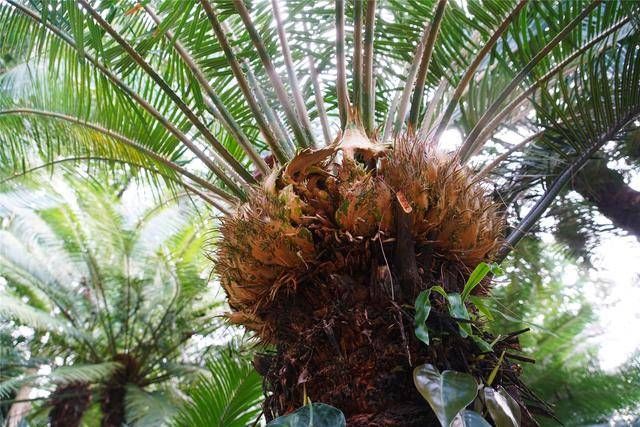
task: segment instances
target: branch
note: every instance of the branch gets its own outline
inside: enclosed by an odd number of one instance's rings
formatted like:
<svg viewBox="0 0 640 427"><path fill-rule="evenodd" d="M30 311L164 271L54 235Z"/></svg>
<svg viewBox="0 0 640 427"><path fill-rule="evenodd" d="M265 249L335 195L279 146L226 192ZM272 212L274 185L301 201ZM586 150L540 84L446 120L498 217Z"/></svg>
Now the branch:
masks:
<svg viewBox="0 0 640 427"><path fill-rule="evenodd" d="M212 162L210 158L191 141L186 135L144 99L133 90L95 58L87 53L85 49L81 55L92 64L109 80L134 100L139 105L167 129L173 135L179 140L214 173L224 181L227 180L225 173ZM78 50L78 48L72 39L49 21L43 20L40 15L16 2L16 0L7 0L5 1L28 17L46 28L74 49ZM241 198L245 198L244 192L241 190L232 182L230 187L234 193Z"/></svg>
<svg viewBox="0 0 640 427"><path fill-rule="evenodd" d="M266 71L271 83L295 136L298 143L305 148L313 146L313 137L310 129L303 126L299 121L290 102L284 86L273 64L265 46L253 23L243 0L234 0L235 9L239 14Z"/></svg>
<svg viewBox="0 0 640 427"><path fill-rule="evenodd" d="M470 147L467 157L462 159L463 161L475 155L492 134L495 129L501 124L504 118L525 101L541 86L561 71L564 67L586 51L601 41L620 29L631 20L627 17L610 27L599 35L578 49L564 60L554 67L501 110L485 127L479 134L472 147Z"/></svg>
<svg viewBox="0 0 640 427"><path fill-rule="evenodd" d="M249 184L257 183L254 178L207 128L181 98L170 86L136 50L104 19L100 13L89 4L87 0L77 0L80 5L91 15L96 23L111 36L146 73L185 115L212 146L217 153L228 163L223 166L228 166L243 178ZM227 177L225 173L220 170L219 178L225 182L229 187L241 191L234 182Z"/></svg>
<svg viewBox="0 0 640 427"><path fill-rule="evenodd" d="M486 55L491 51L496 43L507 29L513 20L515 19L526 4L528 0L521 0L512 11L505 19L476 56L465 72L458 84L445 110L433 137L437 141L442 133L447 127L453 112L458 102L466 89L477 69Z"/></svg>
<svg viewBox="0 0 640 427"><path fill-rule="evenodd" d="M368 0L367 5L364 38L363 71L362 112L363 125L368 136L372 136L375 130L375 78L373 74L374 38L376 4L376 0Z"/></svg>
<svg viewBox="0 0 640 427"><path fill-rule="evenodd" d="M345 10L344 9L344 0L336 0L335 5L336 44L337 70L337 101L342 129L344 129L349 119L349 114L350 102L347 87L346 73L345 54L345 44L344 21Z"/></svg>
<svg viewBox="0 0 640 427"><path fill-rule="evenodd" d="M100 126L87 122L81 120L75 117L53 112L26 108L16 108L18 109L0 110L0 116L5 115L23 115L21 114L34 115L57 119L79 125L95 131L114 139L140 152L167 167L201 185L229 203L236 203L238 199L213 185L213 184L201 178L178 165L161 156L155 152L132 140L122 135Z"/></svg>
<svg viewBox="0 0 640 427"><path fill-rule="evenodd" d="M287 72L298 116L304 127L304 128L308 130L308 134L312 146L317 147L316 142L310 130L311 129L311 125L307 109L303 99L293 64L292 58L287 39L279 8L279 0L271 0L273 14L275 19L279 38L284 58L285 65Z"/></svg>

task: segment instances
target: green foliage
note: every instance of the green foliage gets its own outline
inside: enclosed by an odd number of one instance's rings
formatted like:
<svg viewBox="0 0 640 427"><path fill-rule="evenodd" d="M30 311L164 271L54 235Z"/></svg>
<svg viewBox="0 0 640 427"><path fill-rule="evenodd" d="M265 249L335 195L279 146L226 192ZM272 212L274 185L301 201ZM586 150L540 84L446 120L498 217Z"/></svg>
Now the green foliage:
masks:
<svg viewBox="0 0 640 427"><path fill-rule="evenodd" d="M174 426L189 427L207 426L242 427L249 425L260 416L261 410L259 405L262 399L262 383L261 378L250 363L227 352L223 352L217 357L207 363L207 375L203 376L189 392L190 401L184 405L174 419Z"/></svg>
<svg viewBox="0 0 640 427"><path fill-rule="evenodd" d="M125 401L130 421L138 425L158 425L157 420L170 418L180 400L173 389L178 383L166 381L193 376L202 357L215 344L207 344L196 352L190 337L206 335L221 325L214 317L222 303L209 287L206 260L202 252L205 239L206 217L197 212L195 206L174 197L162 202L140 200L138 216L127 214L115 191L81 179L53 175L50 187L40 184L40 191L18 186L13 192L0 194L0 215L4 218L0 236L0 273L7 281L0 291L0 317L14 327L25 326L33 330L33 338L26 338L29 351L36 355L33 367L48 366L52 372L44 374L20 373L0 381L0 396L7 398L22 385L35 384L46 391L73 382L93 384L96 392L122 367L121 355L125 354L134 359L140 366L127 391Z"/></svg>
<svg viewBox="0 0 640 427"><path fill-rule="evenodd" d="M637 413L637 403L640 399L640 391L635 385L640 377L640 367L636 356L613 372L603 372L594 361L596 357L594 345L590 344L588 332L594 323L595 317L593 309L584 298L582 287L597 287L584 273L573 285L563 281L563 272L568 268L576 268L563 255L562 251L534 239L529 239L522 242L517 251L508 261L511 265L505 269L508 283L495 289L490 302L496 321L489 324L498 334L529 327L531 331L522 335L520 340L524 351L536 358L536 364L524 364L524 380L535 392L552 406L557 417L566 425L574 426L607 422L614 413ZM544 425L554 425L554 421L542 418L538 420Z"/></svg>
<svg viewBox="0 0 640 427"><path fill-rule="evenodd" d="M456 427L458 426L463 427L487 427L491 426L482 416L482 415L474 411L468 410L464 410L459 413L458 417L455 422Z"/></svg>
<svg viewBox="0 0 640 427"><path fill-rule="evenodd" d="M268 427L346 427L346 421L344 415L340 410L328 405L321 403L310 403L287 415L279 417L267 424Z"/></svg>
<svg viewBox="0 0 640 427"><path fill-rule="evenodd" d="M416 337L429 346L429 333L426 325L426 321L431 310L430 295L430 289L421 291L416 299L415 304L414 330Z"/></svg>
<svg viewBox="0 0 640 427"><path fill-rule="evenodd" d="M483 393L485 405L488 411L495 423L497 427L519 427L521 422L521 412L519 404L501 387L496 390L490 387L483 387Z"/></svg>
<svg viewBox="0 0 640 427"><path fill-rule="evenodd" d="M438 418L442 426L449 426L461 410L462 410L474 400L477 394L477 384L475 380L471 375L459 372L451 371L445 371L440 373L431 365L426 364L418 366L414 370L413 376L416 387L421 394L429 404Z"/></svg>

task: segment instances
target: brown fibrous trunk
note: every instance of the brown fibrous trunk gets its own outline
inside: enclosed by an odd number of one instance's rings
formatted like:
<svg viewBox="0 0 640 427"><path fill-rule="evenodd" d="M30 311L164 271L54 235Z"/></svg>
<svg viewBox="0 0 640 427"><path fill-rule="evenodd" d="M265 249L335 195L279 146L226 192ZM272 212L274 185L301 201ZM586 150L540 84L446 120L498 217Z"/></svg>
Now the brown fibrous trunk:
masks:
<svg viewBox="0 0 640 427"><path fill-rule="evenodd" d="M122 367L116 370L111 377L106 383L102 391L100 402L103 415L101 422L101 427L122 427L126 421L125 403L126 387L127 384L135 384L139 381L140 366L137 360L131 356L126 354L120 354L115 357L114 361L121 363Z"/></svg>
<svg viewBox="0 0 640 427"><path fill-rule="evenodd" d="M369 143L362 132L349 131L339 145L301 153L278 173L273 173L238 212L224 220L215 265L231 307L230 320L253 330L260 341L277 349L257 356L255 366L265 379L265 414L268 420L302 407L306 399L335 406L344 412L349 426L413 426L436 425L435 415L413 385L412 370L420 364L430 363L440 370L455 370L472 374L481 383L498 364L494 385L502 385L517 401L536 400L518 380L520 368L507 357L499 363L499 355L518 349L517 339L497 340L492 352L484 353L472 339L460 337L458 321L450 317L443 297L432 292L432 310L427 321L432 335L429 345L419 341L414 335L414 302L420 291L439 284L448 292L461 292L470 273L479 261L488 260L500 245L503 222L498 207L489 200L483 187L455 159L411 138L398 142L393 152ZM476 320L473 334L489 342L494 340ZM474 290L474 294L486 294L489 283L487 279Z"/></svg>
<svg viewBox="0 0 640 427"><path fill-rule="evenodd" d="M51 427L76 427L80 425L83 416L91 402L91 392L89 387L86 383L74 382L59 386L51 395L49 403L52 407L49 413L49 419Z"/></svg>

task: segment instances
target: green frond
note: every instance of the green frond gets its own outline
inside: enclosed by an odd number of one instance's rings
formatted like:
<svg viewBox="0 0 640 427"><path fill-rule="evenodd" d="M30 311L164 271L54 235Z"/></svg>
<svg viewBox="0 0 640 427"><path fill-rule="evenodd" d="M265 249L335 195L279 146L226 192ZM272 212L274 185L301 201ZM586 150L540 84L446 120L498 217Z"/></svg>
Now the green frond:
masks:
<svg viewBox="0 0 640 427"><path fill-rule="evenodd" d="M174 426L190 426L188 427L207 426L243 427L251 424L260 414L259 403L262 397L262 389L260 377L249 362L237 358L227 353L222 353L207 364L210 374L199 381L189 393L191 401L184 406L174 420Z"/></svg>
<svg viewBox="0 0 640 427"><path fill-rule="evenodd" d="M156 427L169 425L169 421L176 415L177 409L182 402L176 395L169 390L159 390L151 392L146 391L133 384L128 384L126 388L125 403L127 422L136 427Z"/></svg>
<svg viewBox="0 0 640 427"><path fill-rule="evenodd" d="M68 323L55 317L44 311L34 308L20 300L4 293L0 302L0 316L6 319L11 319L19 323L33 328L37 330L49 331L57 334L71 336L71 337L84 336L83 332L78 330Z"/></svg>
<svg viewBox="0 0 640 427"><path fill-rule="evenodd" d="M48 376L49 381L56 384L61 384L77 382L90 383L95 383L100 382L110 377L117 369L121 367L121 364L117 362L102 362L104 363L88 364L78 364L70 366L63 366L53 369Z"/></svg>

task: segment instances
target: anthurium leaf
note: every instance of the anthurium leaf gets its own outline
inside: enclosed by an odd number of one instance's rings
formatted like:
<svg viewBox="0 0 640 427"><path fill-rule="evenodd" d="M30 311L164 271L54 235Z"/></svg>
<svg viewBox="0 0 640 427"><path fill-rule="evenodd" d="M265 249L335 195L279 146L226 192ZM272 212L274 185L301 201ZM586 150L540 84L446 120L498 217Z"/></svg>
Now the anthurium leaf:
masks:
<svg viewBox="0 0 640 427"><path fill-rule="evenodd" d="M521 415L519 404L500 386L497 390L490 387L485 387L483 390L485 401L485 403L490 415L497 427L519 427Z"/></svg>
<svg viewBox="0 0 640 427"><path fill-rule="evenodd" d="M462 319L469 320L470 318L468 311L462 299L460 294L456 293L449 293L447 297L449 304L449 314L453 317L457 319ZM466 323L460 323L460 335L464 338L472 334L470 324Z"/></svg>
<svg viewBox="0 0 640 427"><path fill-rule="evenodd" d="M414 320L415 328L415 334L417 338L429 346L430 341L428 329L426 325L426 321L431 310L431 306L429 297L430 295L430 290L424 290L417 296L415 303L415 316Z"/></svg>
<svg viewBox="0 0 640 427"><path fill-rule="evenodd" d="M477 412L469 410L465 410L460 412L452 422L451 427L491 427L491 425Z"/></svg>
<svg viewBox="0 0 640 427"><path fill-rule="evenodd" d="M290 414L279 417L267 424L267 427L346 427L346 420L344 414L337 408L321 403L312 403L298 409Z"/></svg>
<svg viewBox="0 0 640 427"><path fill-rule="evenodd" d="M415 386L429 404L439 420L442 426L448 427L459 412L472 402L476 396L477 392L477 386L476 382L472 376L468 374L454 371L445 371L441 373L433 366L429 364L424 364L415 368L413 374Z"/></svg>
<svg viewBox="0 0 640 427"><path fill-rule="evenodd" d="M469 277L463 289L461 296L463 301L465 301L472 291L490 272L495 275L499 275L502 274L502 271L498 265L494 264L489 264L481 262L474 270Z"/></svg>

